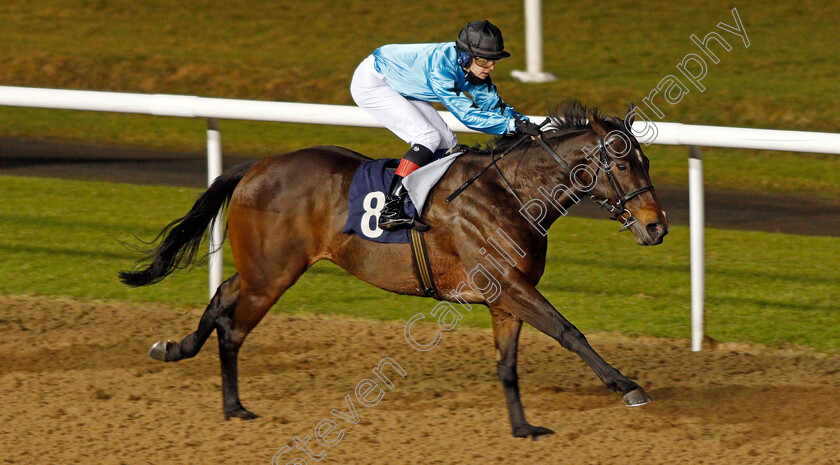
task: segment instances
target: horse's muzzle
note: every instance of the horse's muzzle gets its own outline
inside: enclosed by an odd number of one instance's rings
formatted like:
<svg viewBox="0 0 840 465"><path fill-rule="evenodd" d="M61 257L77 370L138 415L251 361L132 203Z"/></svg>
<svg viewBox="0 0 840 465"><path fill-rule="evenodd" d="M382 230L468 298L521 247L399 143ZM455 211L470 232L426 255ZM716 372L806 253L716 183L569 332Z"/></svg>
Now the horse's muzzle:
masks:
<svg viewBox="0 0 840 465"><path fill-rule="evenodd" d="M659 222L646 223L645 230L647 236L645 239L645 245L658 245L662 243L665 235L667 235L669 231L669 227L667 223L664 224Z"/></svg>

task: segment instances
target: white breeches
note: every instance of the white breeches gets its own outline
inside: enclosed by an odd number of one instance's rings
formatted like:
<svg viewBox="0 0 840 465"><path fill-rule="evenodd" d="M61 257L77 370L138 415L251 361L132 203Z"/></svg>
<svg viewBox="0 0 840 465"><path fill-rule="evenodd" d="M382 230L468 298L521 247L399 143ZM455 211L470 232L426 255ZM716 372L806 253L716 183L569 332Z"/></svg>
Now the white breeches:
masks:
<svg viewBox="0 0 840 465"><path fill-rule="evenodd" d="M412 145L420 144L432 151L451 148L457 144L457 137L440 116L432 104L427 102L407 99L389 86L384 76L375 69L373 55L369 55L355 70L350 87L351 94L356 104L404 141Z"/></svg>

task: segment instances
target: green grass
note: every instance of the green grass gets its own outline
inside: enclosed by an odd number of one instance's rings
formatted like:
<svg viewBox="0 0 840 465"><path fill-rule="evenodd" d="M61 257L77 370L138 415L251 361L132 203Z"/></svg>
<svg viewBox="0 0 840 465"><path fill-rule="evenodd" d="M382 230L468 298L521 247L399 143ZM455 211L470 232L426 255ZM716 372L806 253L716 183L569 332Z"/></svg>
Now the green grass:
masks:
<svg viewBox="0 0 840 465"><path fill-rule="evenodd" d="M640 102L668 73L680 76L674 66L687 54L699 51L688 38L717 30L733 47L729 53L718 49L720 64L709 63L704 92L693 90L676 106L659 101L668 122L838 132L840 96L837 86L840 22L824 20L840 15L840 4L829 0L790 3L764 0L736 6L751 41L748 48L735 36L714 27L720 22L733 24L731 2L718 0L695 3L650 2L543 2L545 68L559 77L556 82L534 85L515 82L508 71L524 68L525 57L523 8L518 2L485 2L473 3L349 0L340 2L313 0L303 9L290 0L255 3L241 0L209 5L195 0L170 3L165 7L153 0L35 0L7 0L0 4L0 85L10 85L342 104L352 104L348 88L354 67L376 47L385 43L451 41L461 26L470 19L489 18L502 28L512 57L502 62L493 77L506 101L527 114L543 114L561 100L572 96L612 114L623 114L629 101ZM204 150L204 121L1 107L0 137L80 140L100 143L197 151ZM840 157L738 150L707 150L708 188L792 191L840 195ZM261 156L317 144L343 145L375 157L401 155L405 145L384 130L222 121L225 152L240 155ZM649 147L656 183L685 184L685 148ZM467 142L483 139L469 136Z"/></svg>
<svg viewBox="0 0 840 465"><path fill-rule="evenodd" d="M116 280L116 270L129 268L135 257L119 243L132 240L133 234L149 240L165 223L185 213L201 190L32 178L0 176L0 248L3 258L0 270L0 292L7 294L34 294L67 296L72 298L164 303L178 307L203 307L207 301L206 266L175 274L159 284L135 290L122 285ZM829 351L840 349L840 315L838 281L840 273L833 258L840 256L840 239L707 229L706 236L707 258L707 334L720 341L750 341L773 345L802 344ZM585 332L608 331L686 339L690 336L689 251L687 227L674 227L663 245L649 248L636 246L627 233L616 235L616 222L563 217L551 230L547 270L539 288L560 311ZM342 315L403 322L419 311L428 315L435 301L390 294L359 281L334 265L323 262L315 265L278 303L278 311ZM488 328L489 316L482 307L475 307L462 324ZM233 273L228 250L225 275Z"/></svg>

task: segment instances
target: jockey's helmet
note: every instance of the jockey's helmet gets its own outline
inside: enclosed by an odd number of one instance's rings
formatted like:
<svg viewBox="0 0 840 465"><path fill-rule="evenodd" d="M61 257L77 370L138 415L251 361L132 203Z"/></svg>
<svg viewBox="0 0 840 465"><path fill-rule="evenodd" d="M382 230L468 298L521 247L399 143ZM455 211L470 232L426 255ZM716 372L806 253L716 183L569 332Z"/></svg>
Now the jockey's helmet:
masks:
<svg viewBox="0 0 840 465"><path fill-rule="evenodd" d="M510 53L504 51L504 43L501 31L494 25L486 20L477 20L469 23L461 29L456 42L459 54L458 59L458 64L463 67L468 66L471 58L479 57L491 60L500 60L498 59L509 57Z"/></svg>

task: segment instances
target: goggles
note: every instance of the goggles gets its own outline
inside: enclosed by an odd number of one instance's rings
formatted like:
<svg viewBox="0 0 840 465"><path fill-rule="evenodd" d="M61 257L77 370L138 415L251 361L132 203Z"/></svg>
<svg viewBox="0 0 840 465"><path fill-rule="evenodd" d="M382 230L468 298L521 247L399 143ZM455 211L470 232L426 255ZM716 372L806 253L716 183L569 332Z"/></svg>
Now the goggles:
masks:
<svg viewBox="0 0 840 465"><path fill-rule="evenodd" d="M497 60L493 60L481 57L474 57L473 59L475 64L483 68L488 68L496 64Z"/></svg>

